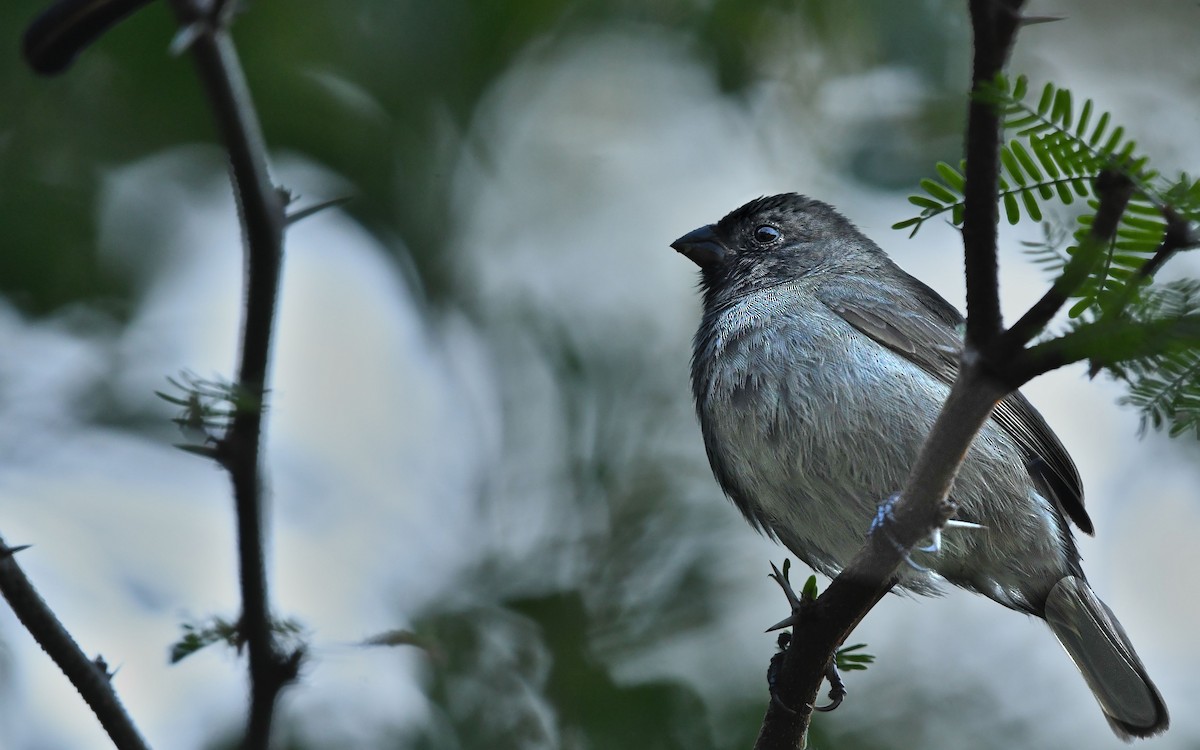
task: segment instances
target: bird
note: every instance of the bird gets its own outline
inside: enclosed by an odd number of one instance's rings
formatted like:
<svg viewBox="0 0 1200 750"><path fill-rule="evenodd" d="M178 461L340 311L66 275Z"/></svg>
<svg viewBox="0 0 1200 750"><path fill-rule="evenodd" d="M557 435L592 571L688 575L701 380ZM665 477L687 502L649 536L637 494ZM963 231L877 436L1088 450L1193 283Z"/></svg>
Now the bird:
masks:
<svg viewBox="0 0 1200 750"><path fill-rule="evenodd" d="M671 246L699 266L703 311L693 343L690 382L707 455L716 481L753 527L779 542L814 570L833 577L856 554L884 499L900 491L957 374L965 327L962 315L936 291L903 270L831 205L797 193L760 197L677 239ZM1043 619L1079 669L1115 734L1126 741L1160 734L1170 725L1167 708L1119 621L1088 585L1070 525L1090 535L1094 527L1084 507L1081 476L1065 447L1027 399L1017 390L999 401L967 453L950 492L957 511L937 550L913 553L912 565L902 567L896 587L917 594L939 594L945 582L981 594L1008 608Z"/></svg>

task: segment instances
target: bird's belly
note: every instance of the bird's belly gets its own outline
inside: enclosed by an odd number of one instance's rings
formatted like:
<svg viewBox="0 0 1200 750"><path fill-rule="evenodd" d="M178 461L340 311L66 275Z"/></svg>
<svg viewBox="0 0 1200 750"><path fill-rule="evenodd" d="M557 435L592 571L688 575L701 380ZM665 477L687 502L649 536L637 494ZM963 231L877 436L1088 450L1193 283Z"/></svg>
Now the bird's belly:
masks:
<svg viewBox="0 0 1200 750"><path fill-rule="evenodd" d="M741 352L740 365L714 375L708 396L700 405L712 454L721 455L734 488L725 487L738 502L751 504L746 515L762 518L767 529L804 561L825 573L835 574L858 550L882 502L902 489L919 450L948 394L948 386L909 362L861 337L849 337L836 343L851 355L831 360L816 356L830 345L780 347L772 340L763 352ZM1010 589L1032 572L1063 567L1062 554L1057 545L1058 521L1049 504L1034 491L1018 447L991 423L984 428L961 467L952 495L960 507L957 518L983 525L986 529L953 529L944 534L941 554L919 558L923 564L958 583L980 589ZM928 589L930 576L913 568L902 571L910 588Z"/></svg>

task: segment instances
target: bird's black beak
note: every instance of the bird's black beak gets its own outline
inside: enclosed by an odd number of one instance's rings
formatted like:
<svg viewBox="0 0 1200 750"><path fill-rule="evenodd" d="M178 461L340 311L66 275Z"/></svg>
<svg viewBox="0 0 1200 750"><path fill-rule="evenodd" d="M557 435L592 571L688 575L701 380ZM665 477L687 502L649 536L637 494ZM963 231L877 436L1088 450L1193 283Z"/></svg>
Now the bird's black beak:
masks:
<svg viewBox="0 0 1200 750"><path fill-rule="evenodd" d="M704 268L718 264L729 255L729 251L717 236L714 225L707 225L688 233L671 243L671 247L690 259L700 267Z"/></svg>

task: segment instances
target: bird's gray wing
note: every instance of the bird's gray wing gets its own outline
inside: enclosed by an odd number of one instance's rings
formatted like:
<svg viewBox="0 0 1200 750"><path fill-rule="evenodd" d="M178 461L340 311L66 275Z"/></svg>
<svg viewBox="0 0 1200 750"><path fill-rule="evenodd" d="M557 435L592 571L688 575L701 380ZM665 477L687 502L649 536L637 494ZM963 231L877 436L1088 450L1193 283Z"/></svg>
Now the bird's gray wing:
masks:
<svg viewBox="0 0 1200 750"><path fill-rule="evenodd" d="M885 296L865 285L825 284L817 288L817 295L829 308L857 330L915 364L949 386L957 377L962 341L960 330L963 320L959 312L935 291L917 279L895 267L907 289L906 294ZM1084 507L1082 484L1078 471L1066 450L1042 417L1021 393L1013 392L998 403L993 411L992 420L1019 445L1025 455L1027 469L1045 491L1084 533L1093 534L1093 525Z"/></svg>

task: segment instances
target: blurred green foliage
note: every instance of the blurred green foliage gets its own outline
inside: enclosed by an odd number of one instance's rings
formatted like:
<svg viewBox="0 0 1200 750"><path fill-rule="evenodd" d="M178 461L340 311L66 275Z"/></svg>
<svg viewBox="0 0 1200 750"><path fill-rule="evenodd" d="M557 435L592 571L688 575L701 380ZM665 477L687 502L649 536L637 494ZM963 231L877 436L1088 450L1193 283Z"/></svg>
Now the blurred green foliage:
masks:
<svg viewBox="0 0 1200 750"><path fill-rule="evenodd" d="M759 80L772 63L805 51L816 39L835 70L866 70L885 61L917 71L938 92L956 94L964 77L947 76L948 60L966 58L961 8L945 0L898 4L877 0L861 3L662 0L647 3L592 0L361 0L351 3L316 0L302 4L251 2L236 21L235 34L271 149L301 152L347 177L357 188L348 210L395 252L406 246L434 300L447 294L445 226L454 220L447 202L447 180L463 134L487 89L533 44L565 44L599 30L636 24L659 25L690 36L696 57L709 65L724 90L735 96ZM111 31L59 78L37 78L21 63L0 69L0 87L7 105L0 110L0 224L0 292L28 313L45 314L77 301L108 305L119 316L130 300L132 282L99 262L96 252L95 203L105 170L184 142L212 142L211 124L188 63L166 54L174 29L166 4L156 1ZM0 58L19 59L19 33L44 4L22 0L0 6ZM914 166L900 163L900 175L881 168L870 139L864 139L863 150L848 167L870 181L907 181ZM958 122L940 115L946 99L935 95L923 110L948 138L937 147L957 146ZM907 148L903 162L916 160Z"/></svg>
<svg viewBox="0 0 1200 750"><path fill-rule="evenodd" d="M459 748L586 747L601 750L690 748L698 750L715 747L710 719L701 698L682 683L664 681L622 686L588 649L589 615L577 592L513 601L503 609L471 611L425 624L441 644L433 664L433 695L442 709L442 720L416 748ZM553 701L553 714L546 710L545 696Z"/></svg>

